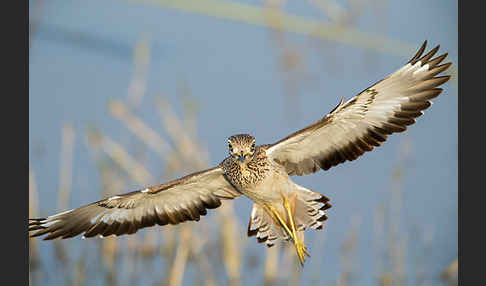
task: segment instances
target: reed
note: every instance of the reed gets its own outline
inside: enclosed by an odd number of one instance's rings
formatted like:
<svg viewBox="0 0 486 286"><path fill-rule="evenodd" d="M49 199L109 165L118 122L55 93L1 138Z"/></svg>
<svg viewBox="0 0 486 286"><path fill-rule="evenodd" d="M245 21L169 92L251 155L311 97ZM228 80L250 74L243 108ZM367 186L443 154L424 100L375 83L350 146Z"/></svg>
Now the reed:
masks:
<svg viewBox="0 0 486 286"><path fill-rule="evenodd" d="M455 258L449 265L441 274L441 280L445 282L448 286L458 285L458 271L459 265L458 258Z"/></svg>

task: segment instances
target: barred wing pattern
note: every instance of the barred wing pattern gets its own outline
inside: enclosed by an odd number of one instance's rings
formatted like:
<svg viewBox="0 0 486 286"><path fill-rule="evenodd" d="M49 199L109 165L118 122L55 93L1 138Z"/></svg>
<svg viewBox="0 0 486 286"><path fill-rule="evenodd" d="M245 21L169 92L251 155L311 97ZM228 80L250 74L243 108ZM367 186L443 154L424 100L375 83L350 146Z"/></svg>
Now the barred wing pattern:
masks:
<svg viewBox="0 0 486 286"><path fill-rule="evenodd" d="M448 53L432 58L439 49L439 45L423 56L427 41L426 40L414 57L403 67L346 102L343 99L339 105L325 117L313 124L273 144L267 145L266 155L285 167L289 175L303 175L316 172L321 169L326 170L341 163L354 160L367 151L372 151L374 146L380 146L387 138L389 134L405 131L408 125L415 123L414 119L422 115L424 110L433 104L428 100L437 97L443 90L437 87L449 80L450 76L436 76L450 67L451 63L440 64L446 57Z"/></svg>
<svg viewBox="0 0 486 286"><path fill-rule="evenodd" d="M49 233L43 240L55 239L59 237L63 239L72 237L84 232L83 237L103 236L129 234L136 233L138 229L155 225L177 224L189 220L199 221L201 215L206 215L208 209L218 208L221 204L221 199L231 199L241 196L224 177L222 168L219 166L214 168L191 174L163 185L152 187L146 189L112 197L75 209L44 218L29 219L29 231L35 231L30 237L40 236Z"/></svg>

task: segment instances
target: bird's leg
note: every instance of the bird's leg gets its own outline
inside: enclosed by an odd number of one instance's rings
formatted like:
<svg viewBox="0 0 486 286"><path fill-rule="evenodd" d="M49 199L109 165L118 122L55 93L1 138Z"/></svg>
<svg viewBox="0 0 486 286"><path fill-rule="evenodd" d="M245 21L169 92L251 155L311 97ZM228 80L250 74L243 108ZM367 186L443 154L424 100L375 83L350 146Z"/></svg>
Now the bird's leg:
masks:
<svg viewBox="0 0 486 286"><path fill-rule="evenodd" d="M267 204L268 209L273 213L281 225L283 226L285 230L294 241L293 232L291 232L284 220L281 217L277 211L274 206L270 205Z"/></svg>
<svg viewBox="0 0 486 286"><path fill-rule="evenodd" d="M305 261L305 255L310 256L303 241L298 238L296 229L290 204L290 203L288 199L289 198L283 197L284 203L284 207L287 211L291 228L292 230L292 235L295 247L302 267Z"/></svg>
<svg viewBox="0 0 486 286"><path fill-rule="evenodd" d="M307 250L303 241L298 239L296 230L288 199L284 198L284 206L288 213L289 219L291 225L292 231L287 224L279 214L275 207L271 205L266 205L271 212L277 219L281 225L285 230L294 242L299 259L302 266L305 261L305 255L310 256L309 252Z"/></svg>

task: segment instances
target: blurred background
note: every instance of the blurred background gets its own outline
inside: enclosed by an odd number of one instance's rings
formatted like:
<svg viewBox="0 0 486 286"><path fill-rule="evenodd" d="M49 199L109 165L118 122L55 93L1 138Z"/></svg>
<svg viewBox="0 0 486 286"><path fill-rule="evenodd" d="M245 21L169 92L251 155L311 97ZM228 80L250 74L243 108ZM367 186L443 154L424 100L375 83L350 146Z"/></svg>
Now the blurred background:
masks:
<svg viewBox="0 0 486 286"><path fill-rule="evenodd" d="M358 159L309 176L293 177L297 183L329 196L333 205L323 231L307 231L306 242L312 256L303 269L298 266L293 246L284 244L268 249L245 234L252 203L246 198L224 203L223 207L209 212L200 222L144 229L131 236L53 241L30 239L30 285L426 285L457 285L458 226L457 203L457 2L438 0L421 1L361 0L87 0L81 1L31 0L29 11L30 25L29 84L29 217L46 216L118 194L161 183L200 169L219 164L227 155L227 137L238 132L255 135L258 144L272 143L326 115L344 96L348 99L402 66L413 56L425 39L431 48L440 43L439 55L447 51L453 64L453 79L443 86L444 92L407 132L391 136L384 145Z"/></svg>

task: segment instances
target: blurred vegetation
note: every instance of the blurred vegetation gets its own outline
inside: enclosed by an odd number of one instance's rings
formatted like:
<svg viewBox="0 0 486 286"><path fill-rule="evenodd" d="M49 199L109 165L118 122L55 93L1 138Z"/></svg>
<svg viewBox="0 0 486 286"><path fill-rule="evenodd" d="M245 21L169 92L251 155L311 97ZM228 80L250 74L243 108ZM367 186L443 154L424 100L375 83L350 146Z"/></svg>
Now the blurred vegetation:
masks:
<svg viewBox="0 0 486 286"><path fill-rule="evenodd" d="M295 251L290 244L277 245L269 249L265 248L265 261L259 262L257 256L248 251L248 243L257 243L253 240L243 240L240 234L246 232L246 227L236 217L232 201L225 201L222 206L197 223L189 222L174 226L161 227L154 231L140 231L134 235L93 239L94 248L83 244L80 255L71 255L73 246L72 240L54 242L53 253L63 277L50 279L64 285L84 285L96 282L92 262L97 256L102 258L101 276L103 285L181 285L183 280L189 285L242 285L242 268L251 270L261 266L264 270L260 280L263 285L299 285L301 271L295 262ZM169 102L162 96L155 97L153 106L160 118L164 131L162 135L144 121L140 115L139 105L144 100L151 55L151 41L149 35L142 35L133 50L133 73L126 100L112 100L108 107L110 115L123 123L132 141L124 144L111 138L109 133L92 125L83 130L75 130L70 123L65 123L61 131L62 137L57 210L62 211L71 207L68 203L71 193L74 140L83 140L97 166L101 178L100 199L120 193L128 183L147 185L159 183L187 173L209 167L209 153L196 134L198 103L191 95L189 83L184 83L179 90L179 98L184 110L179 117ZM310 75L305 65L305 53L286 39L286 32L302 33L316 38L331 69L338 69L333 52L338 44L344 43L371 50L407 57L414 47L383 37L362 34L353 27L368 2L364 0L352 0L347 8L332 0L307 0L327 19L327 23L290 15L283 12L285 0L265 0L262 7L228 1L201 0L193 1L138 0L133 2L166 7L268 27L274 46L278 64L277 68L282 76L287 106L296 106L301 88L307 85ZM384 200L374 213L374 257L376 285L457 285L458 267L457 257L442 273L432 276L427 272L427 250L432 242L431 234L420 230L418 236L423 245L423 257L416 258L413 269L406 268L408 239L411 234L401 230L400 223L402 212L402 185L411 151L411 143L404 139L399 153L400 160L390 176L391 182L390 198ZM312 285L359 285L359 253L360 217L352 217L348 234L341 247L339 279L330 283L321 276L320 265L315 264L311 276ZM48 262L39 254L38 239L30 239L29 249L30 285L45 285L46 275L44 267ZM34 169L29 169L29 217L39 217L39 199ZM157 154L165 167L162 174L155 174L145 167L147 149ZM37 1L32 16L30 36L35 32L41 16L42 1ZM311 245L317 253L325 251L324 235L320 234ZM383 10L376 10L379 21L387 21ZM364 54L363 65L369 60L369 54ZM380 0L382 7L386 7L386 0ZM185 275L189 271L197 275ZM406 277L414 277L413 281Z"/></svg>

